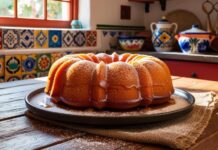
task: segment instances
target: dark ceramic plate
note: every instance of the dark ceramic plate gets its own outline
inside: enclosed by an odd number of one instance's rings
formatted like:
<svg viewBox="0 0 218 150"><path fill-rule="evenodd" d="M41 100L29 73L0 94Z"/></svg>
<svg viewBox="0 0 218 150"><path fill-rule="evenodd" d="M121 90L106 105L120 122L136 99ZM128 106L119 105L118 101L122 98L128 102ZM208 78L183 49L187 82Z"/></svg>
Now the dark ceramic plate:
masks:
<svg viewBox="0 0 218 150"><path fill-rule="evenodd" d="M75 109L66 105L62 103L56 103L58 104L53 103L48 95L44 93L44 88L40 88L29 93L26 97L26 105L29 110L35 115L42 117L46 119L50 119L63 122L83 124L92 125L127 125L157 122L174 119L183 116L192 110L195 100L193 96L189 93L183 90L179 89L175 89L175 93L171 97L170 101L167 103L162 105L150 106L146 108L138 108L131 110L125 111L103 110L97 110L89 108L90 109Z"/></svg>

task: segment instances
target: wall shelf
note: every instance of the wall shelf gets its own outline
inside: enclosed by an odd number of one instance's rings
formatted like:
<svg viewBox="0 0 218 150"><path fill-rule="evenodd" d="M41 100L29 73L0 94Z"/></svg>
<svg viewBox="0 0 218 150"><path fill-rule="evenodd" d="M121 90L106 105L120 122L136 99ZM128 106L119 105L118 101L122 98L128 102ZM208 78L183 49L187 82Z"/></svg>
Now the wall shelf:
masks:
<svg viewBox="0 0 218 150"><path fill-rule="evenodd" d="M156 1L159 1L161 8L162 11L165 11L166 9L166 1L168 0L128 0L131 2L144 3L145 5L145 12L148 13L150 8L150 4L152 4Z"/></svg>

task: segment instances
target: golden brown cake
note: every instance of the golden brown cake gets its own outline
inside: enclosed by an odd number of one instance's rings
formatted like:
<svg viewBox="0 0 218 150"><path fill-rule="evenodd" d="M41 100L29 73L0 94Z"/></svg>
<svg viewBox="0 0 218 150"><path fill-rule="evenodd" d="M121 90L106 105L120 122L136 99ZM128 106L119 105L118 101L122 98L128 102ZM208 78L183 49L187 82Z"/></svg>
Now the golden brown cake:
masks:
<svg viewBox="0 0 218 150"><path fill-rule="evenodd" d="M139 106L146 106L150 104L157 104L167 102L174 91L172 84L171 75L167 65L161 60L151 56L136 54L131 54L127 53L120 55L114 53L110 55L102 53L96 55L91 53L87 54L80 54L68 55L56 61L52 66L49 72L47 86L46 84L45 92L53 98L75 107L92 107L100 109L104 108L125 109L133 108Z"/></svg>

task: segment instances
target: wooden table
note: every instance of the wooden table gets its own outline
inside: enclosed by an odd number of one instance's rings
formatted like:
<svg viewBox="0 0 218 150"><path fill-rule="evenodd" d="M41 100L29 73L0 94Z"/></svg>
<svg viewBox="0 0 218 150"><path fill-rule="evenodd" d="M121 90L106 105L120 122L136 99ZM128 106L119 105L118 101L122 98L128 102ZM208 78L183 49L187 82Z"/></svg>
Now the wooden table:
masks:
<svg viewBox="0 0 218 150"><path fill-rule="evenodd" d="M58 149L73 149L80 150L95 149L114 150L112 149L121 150L134 149L141 150L145 150L149 149L156 150L169 149L169 148L156 145L146 144L133 143L125 141L97 136L86 133L66 129L48 124L43 123L38 121L27 118L24 113L27 109L25 105L24 99L26 94L30 91L37 88L45 86L45 82L46 78L39 78L32 80L26 80L0 84L0 149ZM216 109L212 117L208 126L192 149L206 149L211 150L218 149L218 109ZM215 91L218 95L218 82L178 77L173 77L174 86L179 88L183 88L192 91Z"/></svg>

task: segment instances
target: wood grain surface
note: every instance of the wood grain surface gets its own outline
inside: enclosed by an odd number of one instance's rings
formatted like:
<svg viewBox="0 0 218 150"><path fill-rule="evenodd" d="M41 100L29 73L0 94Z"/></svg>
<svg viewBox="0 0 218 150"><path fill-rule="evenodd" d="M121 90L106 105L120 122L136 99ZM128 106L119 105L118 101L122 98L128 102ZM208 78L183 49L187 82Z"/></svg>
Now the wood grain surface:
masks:
<svg viewBox="0 0 218 150"><path fill-rule="evenodd" d="M24 114L27 108L26 108L24 100L27 93L37 88L45 86L46 77L39 79L18 81L7 83L0 84L0 149L42 149L57 150L62 149L89 150L100 149L109 150L136 150L166 150L170 148L157 145L143 144L129 142L110 138L102 137L81 132L77 131L70 130L47 124L34 120L27 118ZM195 150L204 149L218 149L218 128L217 124L218 120L218 108L214 112L212 117L208 126L200 137L197 142L191 149ZM218 95L218 82L212 81L200 80L188 78L177 77L173 77L173 82L175 87L184 89L190 91L215 91Z"/></svg>

